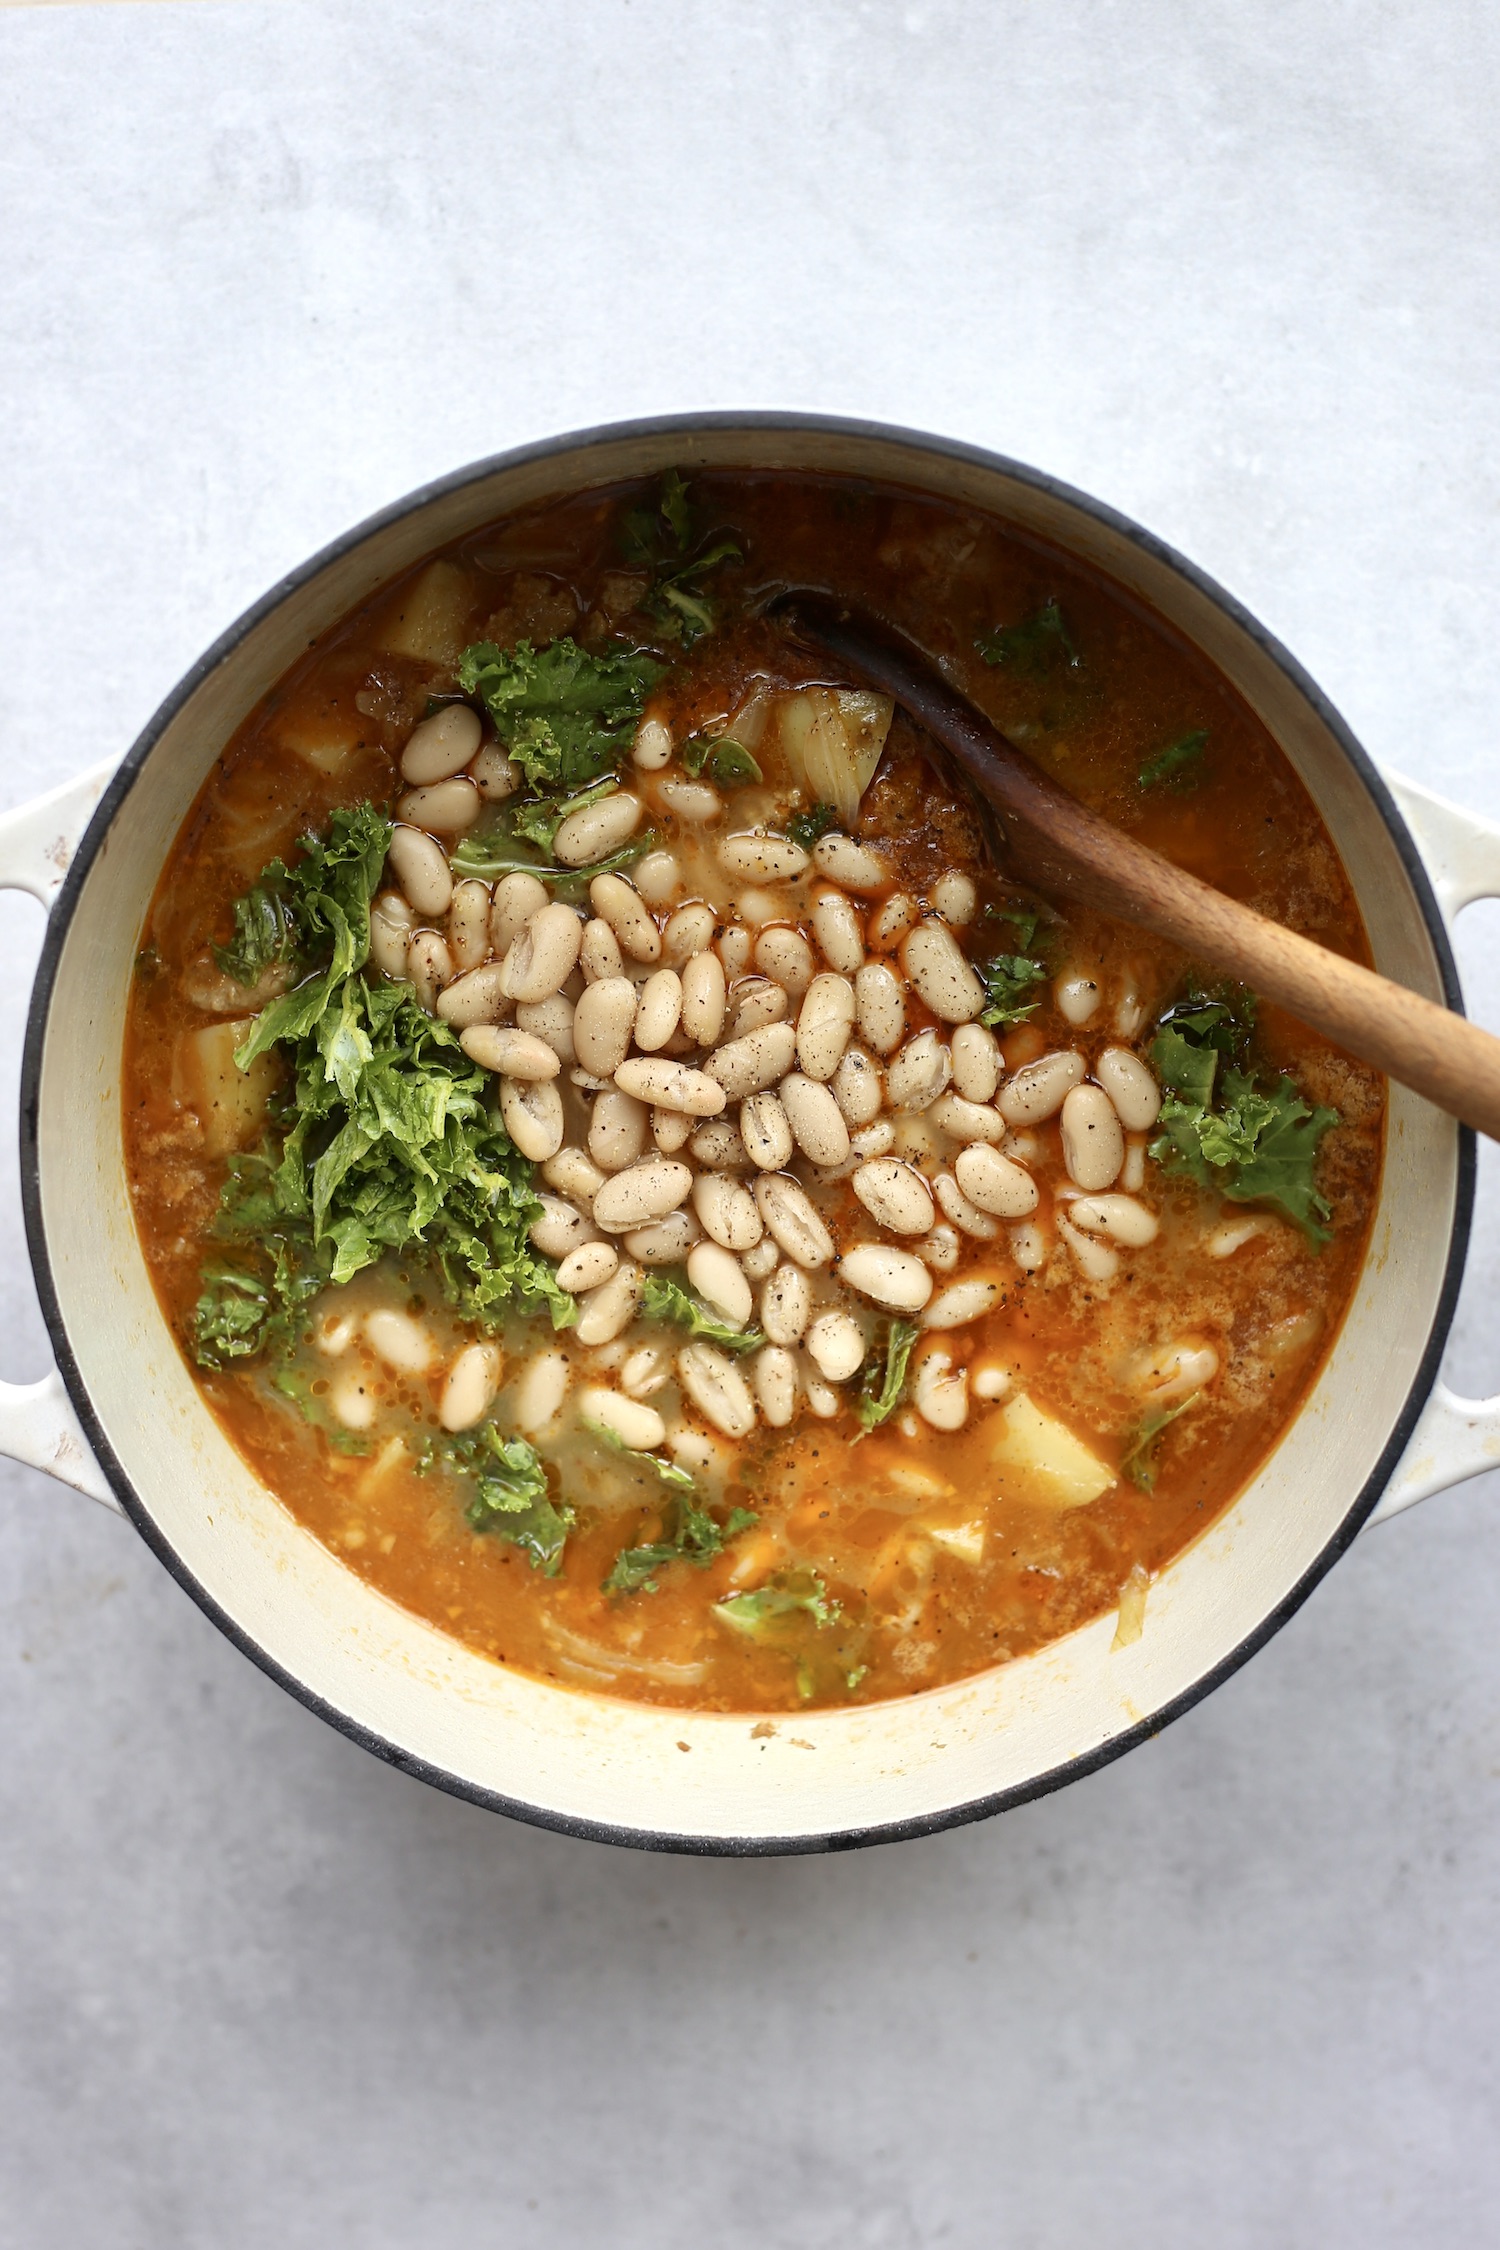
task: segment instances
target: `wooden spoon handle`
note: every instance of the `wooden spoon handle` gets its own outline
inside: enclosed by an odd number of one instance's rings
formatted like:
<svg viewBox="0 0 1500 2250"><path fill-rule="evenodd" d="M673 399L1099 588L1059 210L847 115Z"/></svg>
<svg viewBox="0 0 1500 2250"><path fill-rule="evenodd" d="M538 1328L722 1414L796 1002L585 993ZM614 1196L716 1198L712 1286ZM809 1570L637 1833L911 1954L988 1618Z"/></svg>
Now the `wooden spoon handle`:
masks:
<svg viewBox="0 0 1500 2250"><path fill-rule="evenodd" d="M784 605L794 632L829 649L866 682L886 691L949 752L999 816L1019 874L1042 893L1076 901L1158 934L1247 985L1462 1121L1500 1141L1500 1041L1460 1016L1272 921L1205 883L1097 816L1038 770L976 708L939 678L921 653L895 635L817 596L797 594Z"/></svg>

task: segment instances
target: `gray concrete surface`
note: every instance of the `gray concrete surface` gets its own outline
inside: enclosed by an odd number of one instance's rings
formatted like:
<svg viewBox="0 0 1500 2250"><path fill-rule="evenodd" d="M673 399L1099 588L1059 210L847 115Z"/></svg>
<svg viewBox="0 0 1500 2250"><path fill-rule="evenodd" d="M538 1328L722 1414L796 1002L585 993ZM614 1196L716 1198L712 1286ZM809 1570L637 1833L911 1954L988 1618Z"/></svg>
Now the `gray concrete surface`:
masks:
<svg viewBox="0 0 1500 2250"><path fill-rule="evenodd" d="M1374 751L1471 804L1500 813L1494 386L1500 24L1459 0L1205 0L709 5L703 0L281 0L0 9L2 801L124 746L199 647L287 565L416 481L522 437L623 414L700 404L799 405L886 416L979 440L1043 464L1134 513L1233 587L1299 652ZM26 1472L0 1473L0 2244L7 2250L445 2250L452 2245L754 2250L1463 2249L1497 2239L1495 1892L1500 1871L1500 1489L1483 1479L1370 1536L1254 1665L1168 1734L1084 1786L974 1831L833 1861L738 1865L651 1860L509 1826L384 1770L285 1699L217 1636L120 1523ZM1499 1382L1500 1235L1492 1167L1449 1375L1478 1390ZM6 1137L0 1176L0 1366L19 1378L44 1367ZM1 901L0 1099L8 1110L36 921ZM1500 916L1480 909L1463 940L1477 1012L1496 1022Z"/></svg>

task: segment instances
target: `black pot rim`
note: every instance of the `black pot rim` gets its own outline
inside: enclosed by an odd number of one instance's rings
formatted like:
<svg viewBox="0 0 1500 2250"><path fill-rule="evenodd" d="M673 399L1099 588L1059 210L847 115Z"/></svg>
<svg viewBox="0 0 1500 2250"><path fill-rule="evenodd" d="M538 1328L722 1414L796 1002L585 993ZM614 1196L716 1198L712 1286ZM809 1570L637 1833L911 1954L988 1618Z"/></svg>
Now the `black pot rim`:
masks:
<svg viewBox="0 0 1500 2250"><path fill-rule="evenodd" d="M69 1398L114 1494L151 1551L231 1643L303 1705L379 1759L463 1800L552 1831L620 1846L705 1857L751 1858L841 1851L939 1833L1033 1801L1106 1766L1189 1711L1248 1661L1297 1611L1361 1530L1404 1452L1435 1381L1456 1305L1473 1217L1475 1135L1460 1126L1455 1210L1442 1287L1424 1352L1389 1441L1339 1527L1293 1587L1257 1626L1187 1689L1127 1731L1019 1785L934 1812L848 1830L782 1837L711 1837L643 1830L556 1812L478 1786L397 1746L333 1705L273 1658L224 1610L162 1535L98 1421L64 1321L42 1220L39 1130L40 1065L62 949L88 874L118 811L165 729L209 674L288 596L375 533L436 499L510 468L632 439L713 433L807 431L848 436L980 466L1068 504L1129 541L1217 606L1277 666L1334 736L1383 817L1412 885L1439 963L1446 1003L1462 1013L1460 985L1447 929L1416 844L1382 776L1333 705L1293 656L1249 611L1208 575L1131 519L1055 477L985 448L891 424L827 415L742 410L633 419L567 433L507 450L427 483L352 528L280 580L215 640L161 704L110 779L75 854L51 913L30 1004L22 1060L20 1115L21 1188L27 1242L49 1340Z"/></svg>

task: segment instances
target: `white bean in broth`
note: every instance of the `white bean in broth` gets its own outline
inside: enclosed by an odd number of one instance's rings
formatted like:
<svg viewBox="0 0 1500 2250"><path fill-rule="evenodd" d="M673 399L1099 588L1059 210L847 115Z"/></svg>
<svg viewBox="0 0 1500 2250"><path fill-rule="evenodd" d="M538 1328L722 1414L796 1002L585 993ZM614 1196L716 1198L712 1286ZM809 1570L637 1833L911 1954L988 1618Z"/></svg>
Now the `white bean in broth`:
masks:
<svg viewBox="0 0 1500 2250"><path fill-rule="evenodd" d="M1110 1607L1133 1570L1150 1577L1237 1488L1312 1380L1356 1274L1379 1166L1380 1087L1311 1037L1196 987L1171 949L1037 899L987 858L980 827L912 727L859 688L828 688L741 591L772 583L791 520L832 559L823 574L922 637L941 611L944 662L1062 780L1166 849L1190 814L1228 881L1295 922L1300 898L1329 898L1346 949L1364 948L1346 881L1298 784L1248 716L1090 581L1048 577L998 529L908 500L845 494L854 540L827 494L689 477L650 553L751 552L659 584L563 507L547 560L490 567L504 541L455 551L371 646L349 774L301 761L312 818L289 796L283 860L337 808L395 807L360 977L455 1090L398 1126L445 1136L422 1221L320 1295L279 1388L268 1352L234 1356L248 1314L226 1302L205 1380L215 1412L267 1474L299 1447L294 1509L351 1565L478 1648L583 1691L754 1710L908 1693L1020 1653ZM300 1058L278 1047L259 1108L218 1112L215 1020L192 1018L187 957L166 947L167 982L141 981L128 1066L145 1090L127 1133L145 1239L181 1334L194 1335L222 1158L192 1148L251 1148ZM1327 1151L1300 1212L1172 1156L1196 1145L1186 1089L1217 1073L1209 1103L1300 1099ZM607 700L602 664L649 672L600 761L547 776L484 665L524 668L567 646L563 664ZM191 869L227 863L232 816L206 797L207 818L178 849L174 930ZM244 878L193 928L193 954L233 945L228 912ZM363 1050L329 1024L319 1051L348 1078ZM269 716L238 757L286 759ZM1143 784L1164 743L1191 780ZM203 1182L173 1207L167 1169ZM462 628L435 622L468 589Z"/></svg>

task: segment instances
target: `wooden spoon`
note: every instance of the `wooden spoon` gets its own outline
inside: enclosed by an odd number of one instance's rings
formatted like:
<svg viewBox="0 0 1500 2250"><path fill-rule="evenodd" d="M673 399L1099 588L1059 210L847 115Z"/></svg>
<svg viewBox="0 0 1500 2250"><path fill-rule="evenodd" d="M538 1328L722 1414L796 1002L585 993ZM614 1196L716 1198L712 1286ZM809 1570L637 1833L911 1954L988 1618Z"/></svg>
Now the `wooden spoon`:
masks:
<svg viewBox="0 0 1500 2250"><path fill-rule="evenodd" d="M795 591L773 605L796 637L836 656L861 682L885 691L948 751L1001 822L1003 839L1023 880L1045 894L1086 905L1166 938L1267 998L1458 1119L1500 1141L1500 1040L1456 1014L1278 924L1193 876L1091 811L1042 773L967 700L937 676L924 654L892 630L821 595Z"/></svg>

